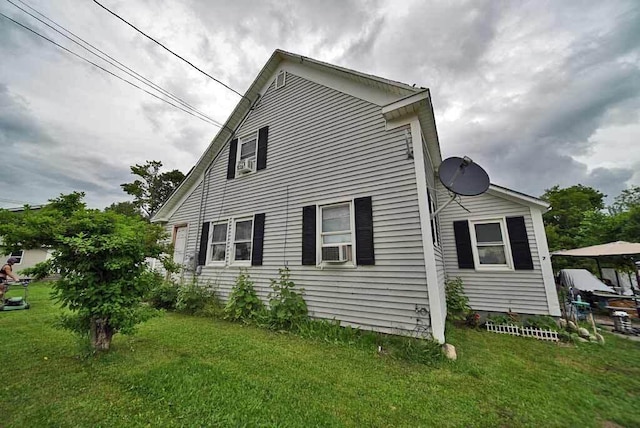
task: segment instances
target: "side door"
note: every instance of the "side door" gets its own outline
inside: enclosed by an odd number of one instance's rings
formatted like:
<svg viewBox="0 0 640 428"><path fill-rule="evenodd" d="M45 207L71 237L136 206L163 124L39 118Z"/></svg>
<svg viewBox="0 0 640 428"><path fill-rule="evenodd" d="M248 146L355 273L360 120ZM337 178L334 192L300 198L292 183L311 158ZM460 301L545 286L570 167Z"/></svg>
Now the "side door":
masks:
<svg viewBox="0 0 640 428"><path fill-rule="evenodd" d="M174 227L173 240L174 249L173 260L175 263L180 265L184 267L185 259L186 248L187 238L187 225L180 225Z"/></svg>

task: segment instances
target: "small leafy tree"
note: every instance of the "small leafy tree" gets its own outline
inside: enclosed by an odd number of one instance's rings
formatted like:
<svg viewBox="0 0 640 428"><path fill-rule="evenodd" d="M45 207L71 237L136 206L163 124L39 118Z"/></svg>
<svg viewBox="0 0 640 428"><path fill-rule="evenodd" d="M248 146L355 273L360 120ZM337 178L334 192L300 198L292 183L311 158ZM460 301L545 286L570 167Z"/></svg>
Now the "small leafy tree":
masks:
<svg viewBox="0 0 640 428"><path fill-rule="evenodd" d="M100 351L109 349L113 335L117 333L132 333L136 325L154 315L155 311L141 303L154 283L161 279L150 270L145 261L149 256L165 261L167 248L161 244L166 237L162 226L150 224L140 217L132 217L110 212L87 209L82 201L84 194L75 192L69 195L62 195L39 210L27 210L17 215L7 224L0 225L0 235L6 249L49 247L53 249L52 258L38 265L34 270L39 277L55 271L61 277L53 283L53 296L62 306L70 310L71 314L62 317L62 326L80 334L88 334L93 348ZM167 260L166 267L171 270L171 263Z"/></svg>
<svg viewBox="0 0 640 428"><path fill-rule="evenodd" d="M225 318L234 321L241 320L247 322L256 318L265 307L255 292L254 285L246 271L241 271L232 290L224 310Z"/></svg>
<svg viewBox="0 0 640 428"><path fill-rule="evenodd" d="M445 288L447 309L447 313L450 318L458 320L465 318L470 309L468 302L468 298L464 292L463 281L459 276L454 279L448 279L445 284Z"/></svg>
<svg viewBox="0 0 640 428"><path fill-rule="evenodd" d="M279 280L272 279L270 287L274 290L268 294L269 302L270 323L273 328L282 329L289 329L307 318L308 311L306 303L302 295L294 291L295 283L290 280L290 270L286 267L279 270Z"/></svg>

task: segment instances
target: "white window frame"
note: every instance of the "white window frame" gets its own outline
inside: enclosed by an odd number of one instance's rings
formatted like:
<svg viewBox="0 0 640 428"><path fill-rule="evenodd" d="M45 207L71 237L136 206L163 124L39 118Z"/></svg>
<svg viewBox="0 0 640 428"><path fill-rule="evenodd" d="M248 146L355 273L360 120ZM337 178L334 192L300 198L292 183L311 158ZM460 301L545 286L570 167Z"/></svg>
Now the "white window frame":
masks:
<svg viewBox="0 0 640 428"><path fill-rule="evenodd" d="M18 250L20 251L11 252L9 258L16 258L20 260L14 265L18 265L22 264L22 261L24 257L24 250ZM12 253L16 253L19 252L22 254L20 256L16 256Z"/></svg>
<svg viewBox="0 0 640 428"><path fill-rule="evenodd" d="M275 81L275 88L276 90L281 88L285 86L286 84L286 80L287 74L285 70L281 70L277 73ZM283 80L281 85L278 85L278 79L281 74L283 76Z"/></svg>
<svg viewBox="0 0 640 428"><path fill-rule="evenodd" d="M355 215L353 199L349 200L330 201L316 205L316 213L316 264L321 268L334 268L338 269L345 268L352 268L356 267L357 253L356 255L355 228ZM349 220L351 239L350 243L351 247L352 260L341 263L326 262L322 260L322 253L323 243L322 238L323 234L322 229L322 210L325 208L335 207L342 205L349 205L350 221Z"/></svg>
<svg viewBox="0 0 640 428"><path fill-rule="evenodd" d="M215 267L224 267L229 257L229 238L230 222L228 218L224 220L214 221L210 222L210 228L208 240L207 255L207 265ZM227 229L224 243L225 245L225 259L220 261L212 260L213 254L212 247L214 243L213 240L213 235L214 229L216 225L221 225L226 223ZM221 244L221 241L216 242Z"/></svg>
<svg viewBox="0 0 640 428"><path fill-rule="evenodd" d="M505 217L501 217L499 218L473 219L468 221L470 231L470 235L475 267L476 270L489 271L509 271L514 270L513 265L512 254L510 246L510 242ZM480 264L475 226L479 224L490 224L493 223L498 223L500 226L503 242L503 246L505 253L506 264Z"/></svg>
<svg viewBox="0 0 640 428"><path fill-rule="evenodd" d="M440 248L441 245L439 225L439 220L437 215L433 215L437 210L437 202L436 198L437 196L437 192L427 187L427 192L429 192L428 199L429 205L429 210L432 217L430 220L430 224L432 227L432 231L434 235L432 238L433 244L435 247Z"/></svg>
<svg viewBox="0 0 640 428"><path fill-rule="evenodd" d="M236 157L236 162L235 166L236 170L236 178L245 176L250 175L256 172L257 168L257 163L259 146L259 132L257 129L255 132L249 133L242 137L238 139L238 143ZM240 161L241 161L242 145L255 138L255 154L253 158L254 164L252 171L248 172L240 173L237 171L237 167Z"/></svg>
<svg viewBox="0 0 640 428"><path fill-rule="evenodd" d="M235 218L233 218L232 225L231 234L229 238L229 245L230 253L229 258L230 262L230 266L251 266L253 249L253 241L255 222L255 215L251 215ZM249 241L251 244L251 250L249 256L249 260L235 260L236 248L235 249L236 241L236 227L237 223L251 220L251 236ZM248 242L246 241L239 241L242 242Z"/></svg>

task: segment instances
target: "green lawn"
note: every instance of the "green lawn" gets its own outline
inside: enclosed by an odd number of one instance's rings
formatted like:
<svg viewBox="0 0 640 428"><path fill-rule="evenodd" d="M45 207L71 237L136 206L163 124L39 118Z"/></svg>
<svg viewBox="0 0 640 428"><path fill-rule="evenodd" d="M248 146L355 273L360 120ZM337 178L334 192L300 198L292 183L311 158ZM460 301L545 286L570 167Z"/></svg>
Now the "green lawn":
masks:
<svg viewBox="0 0 640 428"><path fill-rule="evenodd" d="M321 342L210 319L171 314L144 323L135 337L116 336L111 353L95 358L83 358L73 335L51 327L58 311L49 300L49 288L44 284L31 285L32 310L0 313L4 375L0 395L0 427L129 426L426 426L602 426L606 420L626 427L640 426L640 344L608 335L605 347L587 344L570 347L464 329L449 330L448 339L458 349L459 361L432 367L401 362L377 355L375 350Z"/></svg>

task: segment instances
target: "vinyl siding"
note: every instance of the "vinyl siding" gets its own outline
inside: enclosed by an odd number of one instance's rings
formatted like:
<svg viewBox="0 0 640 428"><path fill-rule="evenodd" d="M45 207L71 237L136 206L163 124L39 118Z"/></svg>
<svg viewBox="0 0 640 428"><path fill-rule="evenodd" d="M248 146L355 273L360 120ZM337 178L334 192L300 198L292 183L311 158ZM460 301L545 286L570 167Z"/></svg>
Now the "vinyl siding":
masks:
<svg viewBox="0 0 640 428"><path fill-rule="evenodd" d="M463 281L465 291L474 310L503 312L510 311L532 314L548 314L549 310L531 215L529 206L511 201L487 193L474 197L461 197L461 204L471 212L466 211L454 202L440 213L440 222L446 271L447 276L451 278L460 277ZM452 222L459 220L510 217L513 216L524 216L534 269L532 270L490 271L479 271L472 269L459 269ZM448 194L442 185L438 182L439 198L441 203L448 199Z"/></svg>
<svg viewBox="0 0 640 428"><path fill-rule="evenodd" d="M285 87L275 90L273 83L236 134L241 137L269 125L267 169L227 181L228 144L214 162L203 184L197 186L172 216L167 226L169 232L174 224L189 223L187 255L197 252L202 221L214 221L260 213L266 213L263 250L263 265L247 268L258 293L265 302L271 280L277 277L279 268L289 265L292 279L304 292L311 316L339 320L344 324L391 333L409 334L416 326L416 305L428 307L426 280L414 167L406 152L405 127L386 132L380 107L288 73ZM375 265L352 268L321 268L301 265L302 247L302 208L307 205L351 200L363 196L372 196ZM205 265L200 279L216 288L222 298L226 299L239 272L237 267L216 268ZM205 207L200 215L201 204Z"/></svg>

